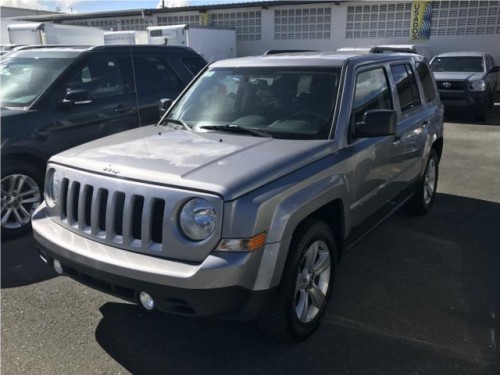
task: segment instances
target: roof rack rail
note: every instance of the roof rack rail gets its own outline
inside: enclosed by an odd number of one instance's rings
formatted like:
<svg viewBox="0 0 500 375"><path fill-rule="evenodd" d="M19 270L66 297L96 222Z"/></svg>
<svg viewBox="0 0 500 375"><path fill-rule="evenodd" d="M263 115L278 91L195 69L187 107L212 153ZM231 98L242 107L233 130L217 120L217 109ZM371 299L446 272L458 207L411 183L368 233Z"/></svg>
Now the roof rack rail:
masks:
<svg viewBox="0 0 500 375"><path fill-rule="evenodd" d="M290 53L309 52L318 52L318 50L310 50L292 49L276 50L269 50L263 53L264 56L268 55L272 55L284 53Z"/></svg>
<svg viewBox="0 0 500 375"><path fill-rule="evenodd" d="M52 44L46 45L40 44L42 45L19 45L15 46L12 50L18 51L23 50L33 49L52 48L71 48L82 49L86 49L92 47L89 45L58 45Z"/></svg>

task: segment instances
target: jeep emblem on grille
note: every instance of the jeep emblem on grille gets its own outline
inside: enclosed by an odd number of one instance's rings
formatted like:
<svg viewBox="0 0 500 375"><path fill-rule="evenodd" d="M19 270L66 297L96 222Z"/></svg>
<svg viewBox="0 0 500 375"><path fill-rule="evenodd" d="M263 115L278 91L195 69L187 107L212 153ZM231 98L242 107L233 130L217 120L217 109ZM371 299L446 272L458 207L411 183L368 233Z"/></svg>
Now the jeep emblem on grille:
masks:
<svg viewBox="0 0 500 375"><path fill-rule="evenodd" d="M453 85L449 82L443 82L442 85L444 88L449 88Z"/></svg>
<svg viewBox="0 0 500 375"><path fill-rule="evenodd" d="M120 173L120 171L112 168L111 164L108 165L110 166L103 168L104 173L105 172L106 172L116 175Z"/></svg>

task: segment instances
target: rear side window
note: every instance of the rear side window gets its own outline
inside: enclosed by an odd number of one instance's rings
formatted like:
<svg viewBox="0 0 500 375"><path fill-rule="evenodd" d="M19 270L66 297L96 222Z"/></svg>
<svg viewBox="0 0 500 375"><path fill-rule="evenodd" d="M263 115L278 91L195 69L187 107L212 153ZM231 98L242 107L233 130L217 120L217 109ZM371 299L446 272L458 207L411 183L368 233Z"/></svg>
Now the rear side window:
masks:
<svg viewBox="0 0 500 375"><path fill-rule="evenodd" d="M365 112L369 110L378 109L393 109L387 77L383 68L377 68L362 72L357 75L356 82L353 107L351 120L355 123L363 121Z"/></svg>
<svg viewBox="0 0 500 375"><path fill-rule="evenodd" d="M182 88L182 84L179 78L171 67L162 59L158 57L147 57L139 56L134 58L135 83L137 92L141 94L155 93L162 91L179 90Z"/></svg>
<svg viewBox="0 0 500 375"><path fill-rule="evenodd" d="M183 57L182 56L181 61L192 74L195 75L200 71L206 66L206 63L201 57L197 56L189 56L187 57Z"/></svg>
<svg viewBox="0 0 500 375"><path fill-rule="evenodd" d="M437 94L435 86L432 78L431 73L426 63L417 63L416 68L417 66L417 72L419 76L422 83L425 99L426 102L432 101L436 98Z"/></svg>
<svg viewBox="0 0 500 375"><path fill-rule="evenodd" d="M406 64L402 64L400 65L395 65L391 66L391 70L393 78L396 84L397 91L401 108L401 112L403 113L416 107L421 104L417 86L416 80L411 69L410 65Z"/></svg>

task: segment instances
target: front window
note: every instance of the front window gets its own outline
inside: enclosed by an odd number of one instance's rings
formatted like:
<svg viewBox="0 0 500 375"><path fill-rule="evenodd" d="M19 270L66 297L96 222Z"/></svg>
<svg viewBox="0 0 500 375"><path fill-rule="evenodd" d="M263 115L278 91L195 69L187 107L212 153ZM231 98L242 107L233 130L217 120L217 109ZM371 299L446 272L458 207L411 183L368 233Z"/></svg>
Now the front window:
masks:
<svg viewBox="0 0 500 375"><path fill-rule="evenodd" d="M0 77L1 81L0 100L2 106L11 107L24 107L28 106L48 88L48 87L74 59L67 58L16 58L7 58L0 63Z"/></svg>
<svg viewBox="0 0 500 375"><path fill-rule="evenodd" d="M432 60L431 67L432 71L437 72L484 72L483 60L481 56L467 56L465 57L438 57Z"/></svg>
<svg viewBox="0 0 500 375"><path fill-rule="evenodd" d="M329 136L335 99L337 94L340 69L308 68L301 69L293 68L275 67L273 68L215 68L204 73L171 112L169 118L181 121L197 131L218 130L223 126L229 126L255 130L276 138L293 139L325 139Z"/></svg>

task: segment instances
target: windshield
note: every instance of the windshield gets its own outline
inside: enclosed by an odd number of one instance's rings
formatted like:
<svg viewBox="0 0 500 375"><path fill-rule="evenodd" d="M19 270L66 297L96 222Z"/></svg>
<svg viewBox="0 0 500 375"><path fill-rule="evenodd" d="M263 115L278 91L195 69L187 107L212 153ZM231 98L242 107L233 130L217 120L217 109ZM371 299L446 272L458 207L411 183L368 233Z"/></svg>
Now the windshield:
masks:
<svg viewBox="0 0 500 375"><path fill-rule="evenodd" d="M277 138L292 139L325 139L329 136L335 99L337 93L340 69L311 68L303 69L278 67L268 68L217 68L206 71L175 106L169 116L170 118L180 120L197 131L222 131L221 126L231 125L233 130L237 127L257 130Z"/></svg>
<svg viewBox="0 0 500 375"><path fill-rule="evenodd" d="M442 57L436 58L432 61L431 65L431 69L435 72L484 72L483 63L482 57L478 56L469 56L467 57Z"/></svg>
<svg viewBox="0 0 500 375"><path fill-rule="evenodd" d="M38 96L44 92L47 88L73 60L69 58L7 58L0 63L0 78L1 82L0 95L0 101L2 106L13 107L22 107L29 106Z"/></svg>

